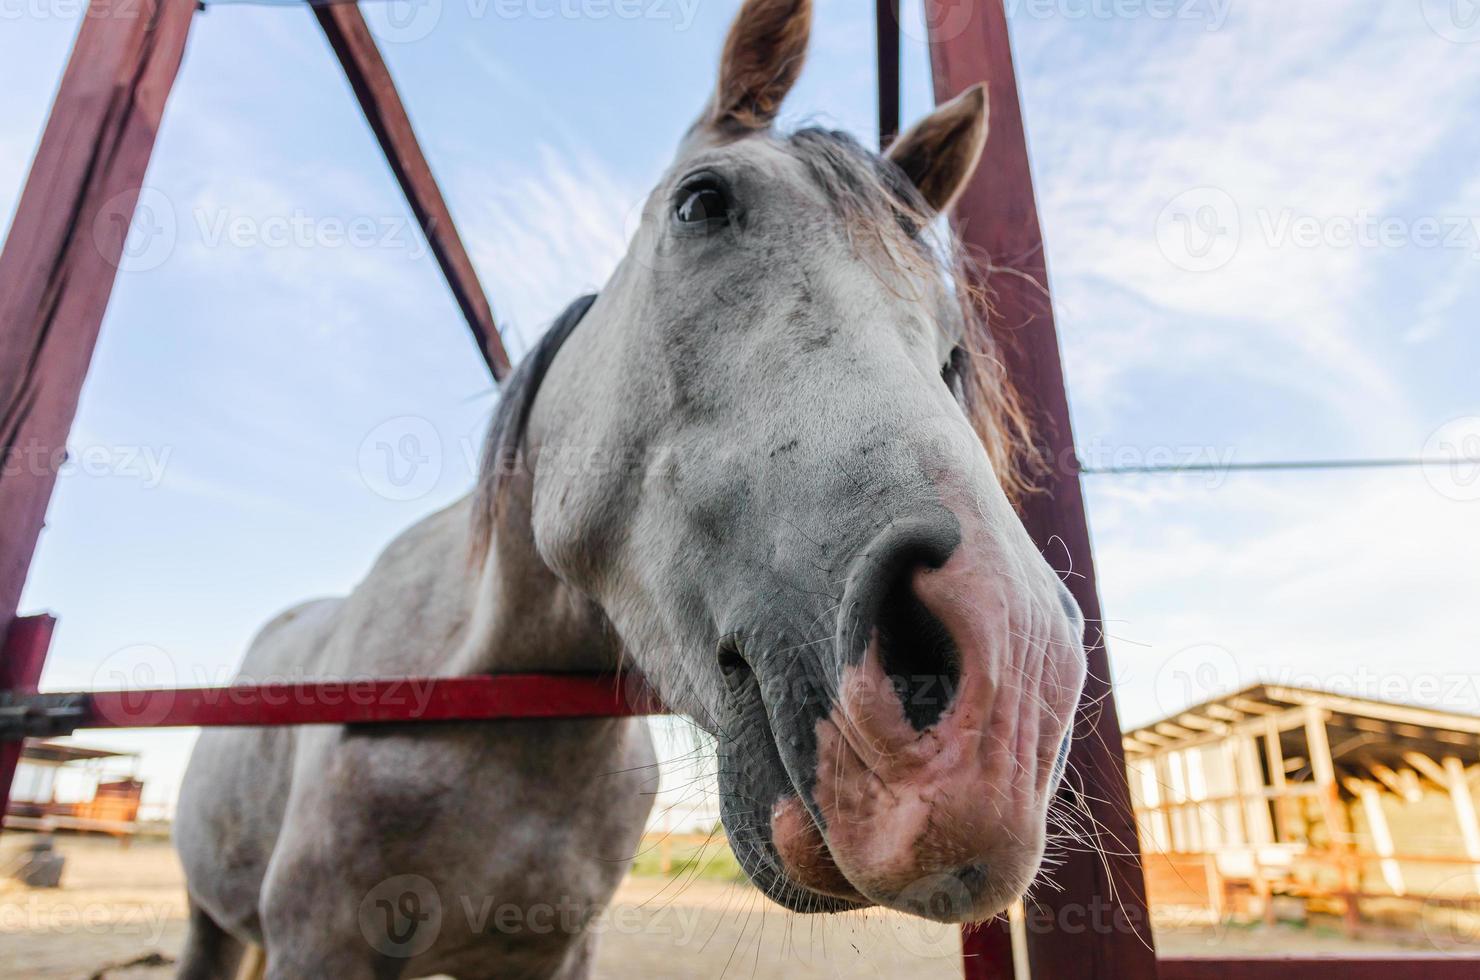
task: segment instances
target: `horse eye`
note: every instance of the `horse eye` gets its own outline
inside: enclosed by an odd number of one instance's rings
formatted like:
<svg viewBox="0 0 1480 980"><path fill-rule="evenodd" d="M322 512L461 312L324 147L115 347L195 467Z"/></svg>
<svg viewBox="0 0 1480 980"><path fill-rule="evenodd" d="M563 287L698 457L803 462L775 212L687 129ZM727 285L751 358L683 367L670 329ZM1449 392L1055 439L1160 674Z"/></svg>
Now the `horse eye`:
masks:
<svg viewBox="0 0 1480 980"><path fill-rule="evenodd" d="M722 187L711 179L700 179L686 184L680 189L674 214L677 221L682 225L694 228L703 226L716 227L729 223L730 201Z"/></svg>

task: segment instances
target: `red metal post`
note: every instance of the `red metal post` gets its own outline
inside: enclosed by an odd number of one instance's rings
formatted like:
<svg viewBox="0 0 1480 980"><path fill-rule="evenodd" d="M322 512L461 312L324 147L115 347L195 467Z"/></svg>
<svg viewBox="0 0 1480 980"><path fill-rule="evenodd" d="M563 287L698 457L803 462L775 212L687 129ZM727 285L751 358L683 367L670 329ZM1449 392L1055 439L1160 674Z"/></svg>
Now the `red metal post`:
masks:
<svg viewBox="0 0 1480 980"><path fill-rule="evenodd" d="M510 363L502 342L488 301L398 93L393 78L357 5L353 2L315 4L312 10L344 69L346 76L462 311L479 350L496 379L503 379L510 372Z"/></svg>
<svg viewBox="0 0 1480 980"><path fill-rule="evenodd" d="M1095 837L1067 854L1052 874L1058 889L1043 888L1025 912L1030 963L1034 977L1094 980L1148 980L1157 972L1116 713L1112 696L1087 521L1075 459L1069 411L1048 287L1045 259L1005 13L1001 0L926 4L936 99L944 102L979 81L989 82L991 134L978 173L956 207L956 220L966 245L1006 274L987 275L994 327L1008 371L1037 426L1051 470L1041 482L1043 492L1026 499L1021 508L1024 524L1046 556L1061 570L1087 618L1088 681L1076 727L1065 804L1092 812ZM1012 962L1005 928L975 933L967 947L981 951L983 964ZM980 971L974 976L1007 976Z"/></svg>
<svg viewBox="0 0 1480 980"><path fill-rule="evenodd" d="M47 615L13 619L0 652L0 692L11 691L23 693L36 691L55 625L55 619ZM10 791L24 741L17 740L0 740L0 825L8 805Z"/></svg>
<svg viewBox="0 0 1480 980"><path fill-rule="evenodd" d="M10 629L63 455L67 438L171 85L181 62L195 0L94 0L84 17L0 260L0 507L0 634Z"/></svg>
<svg viewBox="0 0 1480 980"><path fill-rule="evenodd" d="M886 149L900 132L900 81L901 39L898 18L900 0L876 0L876 52L878 133L880 150Z"/></svg>

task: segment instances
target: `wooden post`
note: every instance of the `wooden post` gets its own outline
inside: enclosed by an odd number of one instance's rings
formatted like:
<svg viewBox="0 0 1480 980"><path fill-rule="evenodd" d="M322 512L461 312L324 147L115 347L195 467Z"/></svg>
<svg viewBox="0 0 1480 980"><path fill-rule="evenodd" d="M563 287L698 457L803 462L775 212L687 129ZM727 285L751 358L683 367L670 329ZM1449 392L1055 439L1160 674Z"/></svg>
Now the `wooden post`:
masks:
<svg viewBox="0 0 1480 980"><path fill-rule="evenodd" d="M1287 811L1287 784L1281 740L1281 730L1277 721L1273 717L1266 720L1264 736L1270 775L1270 785L1274 793L1273 839L1278 842L1287 840L1289 833L1289 819Z"/></svg>
<svg viewBox="0 0 1480 980"><path fill-rule="evenodd" d="M1345 782L1349 792L1360 800L1373 838L1374 849L1380 858L1379 865L1384 879L1395 895L1402 896L1406 894L1406 888L1399 862L1395 858L1396 850L1385 812L1382 807L1380 787L1372 782L1353 778Z"/></svg>
<svg viewBox="0 0 1480 980"><path fill-rule="evenodd" d="M1027 910L1030 965L1034 977L1114 980L1155 978L1157 969L1117 714L1109 684L1110 672L1101 630L1102 617L1053 313L1048 297L1048 279L1005 12L1001 0L981 0L927 17L936 100L941 103L983 80L989 84L991 131L980 167L956 207L956 222L969 249L989 258L1002 273L980 283L992 296L993 328L1003 343L1002 358L1039 432L1051 470L1041 482L1043 492L1029 497L1020 508L1025 527L1048 557L1063 573L1087 620L1088 680L1072 748L1073 770L1083 785L1064 787L1065 805L1088 808L1095 825L1093 846L1071 850L1053 874L1058 889L1044 889ZM992 941L1007 946L1006 929Z"/></svg>
<svg viewBox="0 0 1480 980"><path fill-rule="evenodd" d="M1344 927L1349 936L1355 936L1360 926L1360 902L1352 859L1351 843L1342 818L1338 785L1327 733L1325 712L1314 706L1308 706L1305 711L1305 728L1313 778L1316 784L1333 855L1337 859L1345 908Z"/></svg>
<svg viewBox="0 0 1480 980"><path fill-rule="evenodd" d="M1443 761L1444 771L1448 778L1448 787L1467 854L1472 862L1480 862L1480 823L1477 818L1475 805L1461 760L1453 756L1448 756ZM1472 873L1480 887L1480 863L1472 865Z"/></svg>
<svg viewBox="0 0 1480 980"><path fill-rule="evenodd" d="M94 0L85 13L0 259L0 464L0 633L10 628L43 523L65 446L170 89L178 71L195 7L195 0Z"/></svg>
<svg viewBox="0 0 1480 980"><path fill-rule="evenodd" d="M355 2L314 3L312 10L345 71L346 76L447 281L479 350L495 379L502 380L510 371L509 359L501 341L489 303L409 119L394 82L360 10Z"/></svg>

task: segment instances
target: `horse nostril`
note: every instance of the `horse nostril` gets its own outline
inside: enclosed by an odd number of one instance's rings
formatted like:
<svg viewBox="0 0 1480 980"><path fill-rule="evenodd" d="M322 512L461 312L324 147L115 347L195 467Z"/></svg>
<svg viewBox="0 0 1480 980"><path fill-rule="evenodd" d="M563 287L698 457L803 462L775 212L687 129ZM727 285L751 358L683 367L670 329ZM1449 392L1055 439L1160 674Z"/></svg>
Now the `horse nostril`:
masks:
<svg viewBox="0 0 1480 980"><path fill-rule="evenodd" d="M749 680L752 670L740 651L738 641L732 637L726 637L719 642L717 653L718 665L727 687L732 691L739 689Z"/></svg>
<svg viewBox="0 0 1480 980"><path fill-rule="evenodd" d="M907 564L898 571L882 597L875 625L882 666L900 701L906 718L916 730L922 730L936 723L949 704L959 681L961 660L959 650L947 627L933 614L915 592L913 580L922 566Z"/></svg>

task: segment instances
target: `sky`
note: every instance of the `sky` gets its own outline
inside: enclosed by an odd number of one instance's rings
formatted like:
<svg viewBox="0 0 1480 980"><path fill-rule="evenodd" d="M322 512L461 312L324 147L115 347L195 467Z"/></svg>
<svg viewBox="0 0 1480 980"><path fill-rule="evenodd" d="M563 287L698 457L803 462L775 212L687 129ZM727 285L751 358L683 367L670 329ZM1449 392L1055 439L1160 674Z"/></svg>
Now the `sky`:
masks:
<svg viewBox="0 0 1480 980"><path fill-rule="evenodd" d="M1449 1L1007 0L1077 442L1089 466L1480 454L1480 27ZM48 689L225 683L259 625L304 597L345 593L397 531L465 493L496 392L331 53L308 13L295 5L214 4L197 17L69 444L76 463L60 480L22 605L62 619L43 683ZM1438 464L1414 470L1086 477L1097 567L1122 721L1145 722L1230 688L1265 679L1480 712L1480 467ZM639 205L706 96L734 0L394 0L365 7L516 359L573 296L599 287L623 252ZM79 19L73 0L0 0L0 218L7 226ZM857 0L819 0L812 55L782 125L822 122L874 141L873 15ZM140 750L151 802L171 800L192 733L98 733L78 741ZM919 1L904 4L906 121L931 104Z"/></svg>

